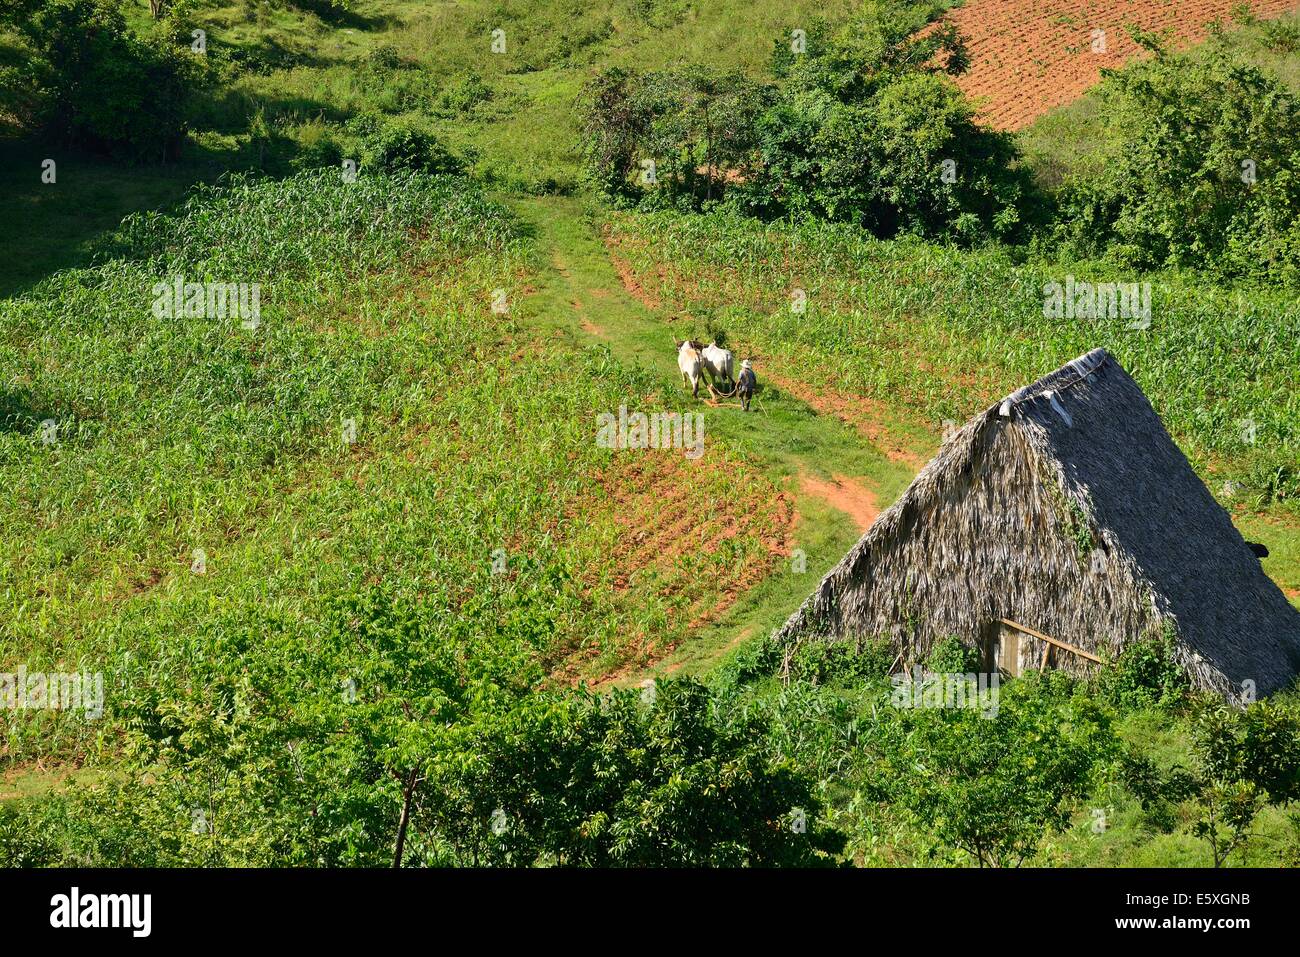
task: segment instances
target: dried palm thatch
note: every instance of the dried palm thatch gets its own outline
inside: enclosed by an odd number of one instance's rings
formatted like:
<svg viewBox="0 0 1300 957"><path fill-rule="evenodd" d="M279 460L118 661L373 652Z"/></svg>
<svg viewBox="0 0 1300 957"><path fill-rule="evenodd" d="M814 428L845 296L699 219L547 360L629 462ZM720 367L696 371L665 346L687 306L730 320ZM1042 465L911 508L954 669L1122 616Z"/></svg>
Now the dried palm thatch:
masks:
<svg viewBox="0 0 1300 957"><path fill-rule="evenodd" d="M887 509L775 636L787 648L800 641L887 637L906 661L922 660L936 640L950 635L985 649L1006 618L1106 659L1112 659L1127 641L1174 632L1177 657L1197 685L1239 701L1250 681L1261 695L1286 686L1300 670L1300 616L1265 573L1229 518L1196 475L1141 390L1109 353L1097 348L976 416L949 439L893 506ZM1054 648L1054 666L1078 672L1097 666L1079 656ZM1037 667L1044 643L1024 635L1020 655Z"/></svg>

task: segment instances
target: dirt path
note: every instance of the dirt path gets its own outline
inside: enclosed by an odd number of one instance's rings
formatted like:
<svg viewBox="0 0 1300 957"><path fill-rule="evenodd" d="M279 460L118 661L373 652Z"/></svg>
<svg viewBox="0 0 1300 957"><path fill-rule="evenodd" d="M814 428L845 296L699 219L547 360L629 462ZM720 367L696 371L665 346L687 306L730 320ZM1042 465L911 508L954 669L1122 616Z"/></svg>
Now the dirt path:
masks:
<svg viewBox="0 0 1300 957"><path fill-rule="evenodd" d="M875 495L861 483L845 476L835 475L828 481L804 474L800 481L801 488L807 494L821 498L834 508L850 516L861 532L865 532L874 522L880 512Z"/></svg>
<svg viewBox="0 0 1300 957"><path fill-rule="evenodd" d="M795 543L807 556L808 572L797 576L774 573L755 583L692 636L680 650L659 664L662 672L700 671L738 643L779 625L815 586L820 574L836 562L910 479L915 465L876 447L862 432L830 411L805 401L793 390L781 389L757 400L753 411L744 414L735 403L701 401L711 440L744 455L747 466L757 467L789 499L797 519ZM519 314L550 336L571 339L576 346L599 342L621 361L650 369L667 388L679 388L673 352L667 347L672 317L660 301L644 289L629 266L605 245L597 224L585 219L579 202L559 197L513 200L515 211L533 227L543 268ZM645 673L617 675L619 683L638 682Z"/></svg>

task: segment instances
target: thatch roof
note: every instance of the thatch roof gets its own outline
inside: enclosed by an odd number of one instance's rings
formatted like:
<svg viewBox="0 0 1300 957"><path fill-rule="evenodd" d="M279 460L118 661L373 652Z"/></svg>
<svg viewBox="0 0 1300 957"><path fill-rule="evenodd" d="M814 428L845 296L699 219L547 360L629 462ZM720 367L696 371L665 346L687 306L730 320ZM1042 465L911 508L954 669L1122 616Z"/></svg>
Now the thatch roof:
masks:
<svg viewBox="0 0 1300 957"><path fill-rule="evenodd" d="M983 642L998 618L1010 619L1107 659L1132 640L1173 631L1179 658L1197 684L1237 700L1247 680L1263 695L1288 685L1300 670L1300 619L1176 446L1140 388L1107 351L1097 348L975 416L954 435L777 633L777 641L891 639L908 660L918 660L942 637L954 635L969 643ZM1083 672L1091 665L1074 655L1053 653L1058 666Z"/></svg>

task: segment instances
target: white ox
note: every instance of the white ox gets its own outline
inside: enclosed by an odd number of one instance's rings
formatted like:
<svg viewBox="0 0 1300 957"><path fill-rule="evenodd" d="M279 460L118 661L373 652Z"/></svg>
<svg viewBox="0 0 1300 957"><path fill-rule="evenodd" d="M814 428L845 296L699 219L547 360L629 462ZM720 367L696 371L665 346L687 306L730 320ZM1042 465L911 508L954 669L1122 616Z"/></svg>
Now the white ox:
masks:
<svg viewBox="0 0 1300 957"><path fill-rule="evenodd" d="M701 344L690 340L678 341L674 339L678 352L678 364L683 380L684 385L690 383L693 397L698 397L698 390L703 368L703 350Z"/></svg>
<svg viewBox="0 0 1300 957"><path fill-rule="evenodd" d="M735 381L734 374L734 358L732 352L719 346L714 342L703 349L702 357L704 369L714 384L721 382L729 385Z"/></svg>

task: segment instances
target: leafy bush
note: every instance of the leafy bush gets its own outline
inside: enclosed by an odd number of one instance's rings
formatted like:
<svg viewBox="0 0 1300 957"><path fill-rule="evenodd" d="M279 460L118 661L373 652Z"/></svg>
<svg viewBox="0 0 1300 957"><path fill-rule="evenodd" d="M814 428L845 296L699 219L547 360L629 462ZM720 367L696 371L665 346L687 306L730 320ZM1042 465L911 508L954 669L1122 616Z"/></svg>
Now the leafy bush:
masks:
<svg viewBox="0 0 1300 957"><path fill-rule="evenodd" d="M930 651L927 661L928 670L935 674L966 674L976 672L980 666L980 654L978 649L968 646L955 637L947 637L935 642Z"/></svg>
<svg viewBox="0 0 1300 957"><path fill-rule="evenodd" d="M1300 713L1285 705L1262 701L1240 711L1217 703L1200 708L1193 719L1190 763L1162 770L1150 759L1130 751L1121 762L1122 780L1139 799L1149 820L1166 829L1172 825L1174 805L1191 800L1195 811L1191 832L1209 843L1215 867L1226 865L1232 854L1247 845L1256 816L1265 806L1286 804L1300 797Z"/></svg>
<svg viewBox="0 0 1300 957"><path fill-rule="evenodd" d="M295 170L304 170L322 167L338 168L343 157L341 147L325 123L314 121L303 125L296 132L298 143L298 148L291 162Z"/></svg>
<svg viewBox="0 0 1300 957"><path fill-rule="evenodd" d="M1191 691L1191 685L1186 673L1174 658L1175 643L1172 635L1167 634L1160 639L1135 642L1125 647L1117 659L1100 670L1097 679L1101 696L1119 708L1127 710L1147 707L1172 708L1185 704Z"/></svg>
<svg viewBox="0 0 1300 957"><path fill-rule="evenodd" d="M463 115L468 113L481 103L485 103L491 100L494 94L493 89L476 73L472 73L464 79L443 91L438 98L438 107L442 112L453 115Z"/></svg>
<svg viewBox="0 0 1300 957"><path fill-rule="evenodd" d="M883 640L871 640L863 642L841 641L814 641L802 642L791 657L789 673L792 678L817 683L835 682L859 684L864 682L884 680L897 655L891 644Z"/></svg>
<svg viewBox="0 0 1300 957"><path fill-rule="evenodd" d="M1205 61L1163 56L1108 74L1100 88L1106 126L1100 155L1085 171L1066 180L1052 240L1086 254L1108 253L1118 260L1142 268L1177 267L1211 268L1225 274L1294 284L1300 279L1300 103L1275 79L1222 51Z"/></svg>
<svg viewBox="0 0 1300 957"><path fill-rule="evenodd" d="M464 161L451 152L434 136L412 125L405 123L396 123L382 127L363 140L363 164L368 168L390 172L404 170L427 173L455 175L464 172Z"/></svg>
<svg viewBox="0 0 1300 957"><path fill-rule="evenodd" d="M716 706L705 687L690 681L658 682L651 697L628 690L605 695L541 696L470 737L454 760L438 760L431 772L428 797L415 818L416 824L453 848L452 860L461 864L550 863L571 866L757 866L826 864L843 847L843 837L820 821L820 806L809 779L764 754L765 722L754 716L731 717Z"/></svg>
<svg viewBox="0 0 1300 957"><path fill-rule="evenodd" d="M935 29L918 36L915 11L866 13L838 33L810 46L807 53L792 58L780 51L777 66L784 74L774 106L759 121L761 163L737 199L746 209L763 216L806 214L864 225L877 235L890 236L902 232L972 241L984 236L1011 237L1017 230L1029 180L1014 167L1015 152L1010 137L976 126L973 110L947 75L965 69L965 49L951 29Z"/></svg>
<svg viewBox="0 0 1300 957"><path fill-rule="evenodd" d="M755 127L767 92L738 73L723 73L695 66L639 76L614 67L600 74L585 86L580 100L584 111L584 164L588 181L610 196L694 207L722 196L730 176L743 175L751 167ZM638 182L629 181L635 172Z"/></svg>
<svg viewBox="0 0 1300 957"><path fill-rule="evenodd" d="M1279 53L1292 53L1300 51L1300 23L1288 20L1270 20L1263 23L1261 27L1259 40L1262 46L1269 50Z"/></svg>
<svg viewBox="0 0 1300 957"><path fill-rule="evenodd" d="M28 120L50 135L75 146L120 153L136 158L167 159L176 155L185 132L191 98L207 75L203 60L178 43L165 24L142 37L130 30L116 0L42 0L14 22L34 54L27 72L16 81L37 93L35 114Z"/></svg>
<svg viewBox="0 0 1300 957"><path fill-rule="evenodd" d="M391 43L380 43L367 53L362 60L363 69L380 74L387 74L399 69L404 65L404 61L396 48Z"/></svg>

